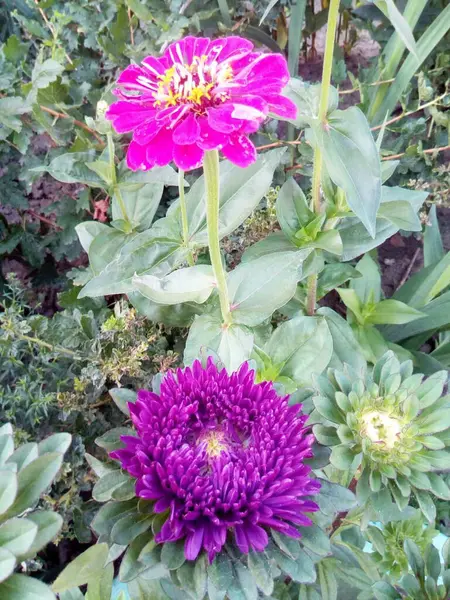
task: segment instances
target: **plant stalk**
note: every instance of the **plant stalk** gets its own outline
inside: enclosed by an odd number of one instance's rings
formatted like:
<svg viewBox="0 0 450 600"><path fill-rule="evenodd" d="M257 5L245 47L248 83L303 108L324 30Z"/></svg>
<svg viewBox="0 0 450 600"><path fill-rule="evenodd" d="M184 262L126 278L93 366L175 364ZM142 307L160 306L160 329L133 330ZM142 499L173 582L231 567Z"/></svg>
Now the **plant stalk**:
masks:
<svg viewBox="0 0 450 600"><path fill-rule="evenodd" d="M218 290L223 321L225 325L230 325L232 321L225 271L223 267L220 250L219 237L219 156L217 150L205 151L203 167L204 171L206 194L206 209L208 240L209 252Z"/></svg>
<svg viewBox="0 0 450 600"><path fill-rule="evenodd" d="M71 358L79 360L81 358L74 352L68 349L59 346L55 346L38 338L29 336L24 334L16 334L17 338L24 341L43 347L55 352L60 352L61 354L65 354Z"/></svg>
<svg viewBox="0 0 450 600"><path fill-rule="evenodd" d="M330 90L331 77L335 40L339 11L340 0L330 0L328 18L325 49L323 67L321 87L318 117L319 123L319 127L325 127L327 123L327 115ZM313 175L312 186L312 210L317 214L322 211L320 192L320 188L322 165L322 154L319 148L316 146L314 153ZM308 277L307 284L307 314L311 316L315 313L316 298L317 292L317 274L313 274Z"/></svg>
<svg viewBox="0 0 450 600"><path fill-rule="evenodd" d="M184 188L184 171L180 169L178 172L178 179L179 195L182 226L183 245L188 249L187 259L189 266L194 266L194 260L193 256L192 251L189 247L189 231L187 211Z"/></svg>
<svg viewBox="0 0 450 600"><path fill-rule="evenodd" d="M115 151L113 137L110 131L107 135L107 140L109 159L111 179L113 191L114 194L117 199L123 218L126 223L130 225L130 231L131 229L131 225L126 209L124 201L122 196L117 182L117 178L115 162Z"/></svg>

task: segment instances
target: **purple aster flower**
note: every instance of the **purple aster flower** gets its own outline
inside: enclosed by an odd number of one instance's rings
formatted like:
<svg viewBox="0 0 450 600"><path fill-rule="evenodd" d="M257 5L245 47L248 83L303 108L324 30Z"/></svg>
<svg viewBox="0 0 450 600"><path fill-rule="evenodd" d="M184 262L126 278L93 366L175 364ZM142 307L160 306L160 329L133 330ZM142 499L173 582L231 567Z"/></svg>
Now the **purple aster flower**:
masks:
<svg viewBox="0 0 450 600"><path fill-rule="evenodd" d="M280 94L290 78L286 62L282 54L265 54L253 51L253 44L245 39L234 36L215 40L204 38L187 37L170 45L160 58L149 56L144 59L141 66L131 65L122 72L117 81L120 87L114 93L121 99L110 107L106 114L118 133L133 132L133 139L128 149L127 158L128 167L133 170L144 169L165 165L173 160L180 169L189 170L201 166L205 150L220 149L225 157L240 167L245 167L256 160L256 149L247 136L257 130L270 112L285 118L296 118L296 105Z"/></svg>
<svg viewBox="0 0 450 600"><path fill-rule="evenodd" d="M185 557L194 561L203 547L211 561L224 545L228 536L233 534L238 548L245 554L250 550L261 551L268 545L268 530L273 529L291 537L301 537L296 526L308 526L313 522L303 513L318 511L318 506L308 498L319 491L320 483L310 477L311 468L302 461L312 455L311 447L314 438L304 426L308 416L300 414L300 405L288 406L288 396L279 397L271 382L254 383L254 372L245 364L230 376L225 369L219 370L210 359L205 369L198 360L189 368L168 374L162 382L159 395L149 391L140 391L136 403L129 403L130 414L139 437L123 436L124 448L110 454L136 479L137 496L155 501L154 512L167 514L167 518L156 538L156 542L172 542L185 538Z"/></svg>

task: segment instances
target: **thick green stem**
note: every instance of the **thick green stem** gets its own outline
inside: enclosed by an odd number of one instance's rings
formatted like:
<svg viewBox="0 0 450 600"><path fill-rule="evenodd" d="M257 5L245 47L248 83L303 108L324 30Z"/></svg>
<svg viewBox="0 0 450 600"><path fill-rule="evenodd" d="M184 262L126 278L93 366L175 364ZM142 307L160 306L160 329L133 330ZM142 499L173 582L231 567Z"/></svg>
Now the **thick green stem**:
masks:
<svg viewBox="0 0 450 600"><path fill-rule="evenodd" d="M187 258L189 266L194 266L194 261L192 252L189 248L189 231L187 211L185 198L184 185L184 171L180 169L178 175L179 196L182 227L183 245L188 249L188 254Z"/></svg>
<svg viewBox="0 0 450 600"><path fill-rule="evenodd" d="M123 219L126 223L130 224L129 218L127 214L125 204L119 187L117 182L117 178L115 162L115 151L113 138L112 133L107 133L107 139L109 159L111 180L112 184L113 193L117 200L122 214Z"/></svg>
<svg viewBox="0 0 450 600"><path fill-rule="evenodd" d="M217 150L205 151L204 164L203 163L206 193L206 210L209 252L218 290L223 321L227 325L231 324L232 320L225 273L222 262L219 241L219 156Z"/></svg>
<svg viewBox="0 0 450 600"><path fill-rule="evenodd" d="M333 57L336 32L339 10L339 0L331 0L329 8L323 69L321 87L321 91L318 116L319 127L326 127ZM316 145L314 156L312 188L312 210L317 213L320 213L322 209L321 203L320 190L322 163L322 153ZM317 275L315 274L308 277L307 284L307 315L314 315L316 302L317 286Z"/></svg>

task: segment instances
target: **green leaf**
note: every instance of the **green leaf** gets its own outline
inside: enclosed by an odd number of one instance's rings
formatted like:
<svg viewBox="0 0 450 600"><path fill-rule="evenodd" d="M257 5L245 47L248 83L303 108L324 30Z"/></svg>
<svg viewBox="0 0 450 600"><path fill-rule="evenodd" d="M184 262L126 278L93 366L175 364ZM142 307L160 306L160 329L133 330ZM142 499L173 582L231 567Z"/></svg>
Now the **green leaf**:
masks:
<svg viewBox="0 0 450 600"><path fill-rule="evenodd" d="M367 323L378 324L404 324L420 318L425 314L397 300L391 299L380 301L365 320Z"/></svg>
<svg viewBox="0 0 450 600"><path fill-rule="evenodd" d="M394 173L396 169L400 162L399 160L387 160L381 162L381 167L382 183L384 183L390 179L390 178Z"/></svg>
<svg viewBox="0 0 450 600"><path fill-rule="evenodd" d="M392 585L385 581L378 581L374 584L372 589L374 593L377 600L401 600L401 597L396 590Z"/></svg>
<svg viewBox="0 0 450 600"><path fill-rule="evenodd" d="M270 563L264 553L251 551L248 556L248 567L253 578L257 586L266 596L270 596L273 593L274 583L272 576Z"/></svg>
<svg viewBox="0 0 450 600"><path fill-rule="evenodd" d="M123 517L118 521L114 525L111 532L111 540L115 543L123 546L128 544L138 536L150 529L153 519L153 515L143 514L132 514Z"/></svg>
<svg viewBox="0 0 450 600"><path fill-rule="evenodd" d="M111 499L113 493L124 485L127 485L130 480L129 475L119 470L115 470L104 475L94 486L92 494L94 499L98 502L105 502Z"/></svg>
<svg viewBox="0 0 450 600"><path fill-rule="evenodd" d="M289 121L298 128L302 128L308 125L310 126L317 122L318 118L320 99L320 84L311 84L296 78L291 78L282 93L292 100L297 107L297 112L296 119ZM327 114L334 112L337 108L339 100L337 89L330 85L330 91L328 105Z"/></svg>
<svg viewBox="0 0 450 600"><path fill-rule="evenodd" d="M362 313L362 306L359 298L355 290L346 288L337 288L337 292L348 309L350 309L359 323L363 324L365 319Z"/></svg>
<svg viewBox="0 0 450 600"><path fill-rule="evenodd" d="M356 505L356 501L355 496L351 491L344 487L320 478L317 479L320 481L321 487L320 491L315 499L319 505L320 509L325 515L333 517L336 514L340 512L347 511Z"/></svg>
<svg viewBox="0 0 450 600"><path fill-rule="evenodd" d="M273 180L273 174L285 151L284 148L270 151L259 155L256 161L250 166L246 168L237 167L228 161L220 162L219 234L220 238L227 236L244 222L267 192ZM204 176L200 176L193 185L186 197L186 202L191 242L198 246L207 246L205 189ZM179 202L172 205L168 214L179 213Z"/></svg>
<svg viewBox="0 0 450 600"><path fill-rule="evenodd" d="M109 389L109 393L113 399L113 400L122 413L128 416L130 415L128 403L135 403L137 399L137 394L135 391L125 388L113 388Z"/></svg>
<svg viewBox="0 0 450 600"><path fill-rule="evenodd" d="M5 469L0 469L0 515L3 515L11 506L15 501L17 493L18 487L17 475L12 471Z"/></svg>
<svg viewBox="0 0 450 600"><path fill-rule="evenodd" d="M139 0L126 0L126 4L137 17L145 22L152 22L153 16L149 9Z"/></svg>
<svg viewBox="0 0 450 600"><path fill-rule="evenodd" d="M15 450L8 459L9 464L13 463L17 465L17 470L20 471L35 459L38 457L38 444L34 443L28 443L24 444Z"/></svg>
<svg viewBox="0 0 450 600"><path fill-rule="evenodd" d="M0 435L0 466L6 462L10 462L10 457L14 451L14 441L12 435Z"/></svg>
<svg viewBox="0 0 450 600"><path fill-rule="evenodd" d="M168 305L172 305L187 302L194 302L200 304L204 303L211 294L216 284L214 273L211 265L197 265L195 266L179 269L162 278L159 278L152 275L134 276L132 280L133 286L145 297L157 303Z"/></svg>
<svg viewBox="0 0 450 600"><path fill-rule="evenodd" d="M423 269L413 276L394 294L394 298L404 302L416 308L421 308L427 304L450 284L450 251L437 263Z"/></svg>
<svg viewBox="0 0 450 600"><path fill-rule="evenodd" d="M12 96L8 97L0 98L0 125L4 131L0 131L0 140L5 140L12 131L20 132L22 128L22 121L18 116L30 111L31 108L21 97Z"/></svg>
<svg viewBox="0 0 450 600"><path fill-rule="evenodd" d="M400 38L407 48L416 58L419 62L419 58L417 52L416 43L411 29L407 21L398 9L393 0L375 0L374 4L378 7L389 20Z"/></svg>
<svg viewBox="0 0 450 600"><path fill-rule="evenodd" d="M441 571L441 564L439 552L436 547L431 544L426 548L425 554L425 561L427 574L437 581L440 575Z"/></svg>
<svg viewBox="0 0 450 600"><path fill-rule="evenodd" d="M27 515L27 520L33 522L37 527L37 533L29 549L21 559L34 557L35 555L55 538L61 529L63 522L61 515L51 511L47 511L39 510L31 513Z"/></svg>
<svg viewBox="0 0 450 600"><path fill-rule="evenodd" d="M85 251L85 252L89 252L89 249L92 242L100 233L104 233L110 231L110 227L106 224L95 221L86 221L79 224L75 226L75 230L78 236L80 243Z"/></svg>
<svg viewBox="0 0 450 600"><path fill-rule="evenodd" d="M313 562L304 550L300 550L299 556L294 560L275 548L274 548L271 554L276 561L281 570L294 581L301 583L313 583L316 579L316 573Z"/></svg>
<svg viewBox="0 0 450 600"><path fill-rule="evenodd" d="M420 552L420 550L413 540L407 538L404 542L404 550L406 555L408 559L409 564L412 570L416 576L420 581L424 581L425 577L425 564Z"/></svg>
<svg viewBox="0 0 450 600"><path fill-rule="evenodd" d="M134 190L125 189L121 192L127 215L133 225L133 229L140 231L144 231L150 228L154 217L159 206L164 189L163 183L152 183L148 184L142 184L138 189ZM124 218L116 195L114 193L112 207L112 216L114 220Z"/></svg>
<svg viewBox="0 0 450 600"><path fill-rule="evenodd" d="M101 507L97 513L92 523L93 530L99 535L109 536L114 524L124 516L129 514L133 514L137 515L137 498L124 502L109 502Z"/></svg>
<svg viewBox="0 0 450 600"><path fill-rule="evenodd" d="M330 459L331 464L340 470L349 471L352 464L355 458L355 456L348 446L344 444L332 447Z"/></svg>
<svg viewBox="0 0 450 600"><path fill-rule="evenodd" d="M270 357L273 364L281 365L279 376L289 377L299 384L304 385L310 384L312 375L321 373L327 366L330 360L332 352L332 338L326 320L320 317L309 317L299 316L281 324L277 327L264 347L264 351Z"/></svg>
<svg viewBox="0 0 450 600"><path fill-rule="evenodd" d="M290 238L294 238L299 229L309 223L314 216L314 213L309 208L303 191L293 178L289 178L283 185L279 191L276 203L277 218L285 235Z"/></svg>
<svg viewBox="0 0 450 600"><path fill-rule="evenodd" d="M93 187L104 187L104 183L102 178L96 174L86 166L86 162L91 162L95 157L95 152L90 151L84 152L76 152L63 154L53 159L48 166L41 166L30 169L30 171L39 173L43 172L47 172L60 182L67 183L81 183Z"/></svg>
<svg viewBox="0 0 450 600"><path fill-rule="evenodd" d="M39 456L49 453L58 452L64 454L68 449L70 445L72 440L72 436L68 433L58 433L50 436L45 439L38 444L38 450Z"/></svg>
<svg viewBox="0 0 450 600"><path fill-rule="evenodd" d="M323 529L314 524L306 527L300 527L299 529L302 535L301 540L302 546L323 557L331 554L331 550L330 539Z"/></svg>
<svg viewBox="0 0 450 600"><path fill-rule="evenodd" d="M316 313L325 317L332 339L332 344L333 352L329 366L342 371L345 363L351 366L359 373L364 373L366 365L361 349L348 322L330 308L322 307Z"/></svg>
<svg viewBox="0 0 450 600"><path fill-rule="evenodd" d="M361 277L361 274L352 265L341 263L326 264L323 270L319 273L318 280L317 297L319 299L326 295L326 293L340 286L351 279Z"/></svg>
<svg viewBox="0 0 450 600"><path fill-rule="evenodd" d="M208 577L208 595L211 600L223 600L223 599L231 584L233 577L233 569L232 564L229 558L226 554L219 554L214 560L212 564L208 565L207 569Z"/></svg>
<svg viewBox="0 0 450 600"><path fill-rule="evenodd" d="M259 258L249 262L242 263L228 275L227 280L233 321L243 325L256 326L271 316L274 311L288 302L294 295L297 287L297 283L301 278L301 265L310 252L301 250L296 252L277 253Z"/></svg>
<svg viewBox="0 0 450 600"><path fill-rule="evenodd" d="M235 578L233 579L233 583L239 583L240 588L243 593L243 597L246 600L257 600L258 596L257 586L250 572L244 565L238 562L234 565L237 575L237 579ZM233 600L232 586L228 593L230 600Z"/></svg>
<svg viewBox="0 0 450 600"><path fill-rule="evenodd" d="M426 415L419 415L415 421L415 423L419 429L420 434L433 434L445 430L450 427L450 407L434 411Z"/></svg>
<svg viewBox="0 0 450 600"><path fill-rule="evenodd" d="M124 445L120 438L123 435L136 435L134 431L131 427L116 427L107 431L101 436L95 439L95 444L109 452L116 450L123 447Z"/></svg>
<svg viewBox="0 0 450 600"><path fill-rule="evenodd" d="M336 110L328 116L326 128L319 124L314 128L315 138L322 153L325 166L332 181L345 192L348 205L363 224L370 235L374 238L376 233L376 219L381 197L381 173L380 162L376 146L366 118L362 112L356 107L351 107L344 111Z"/></svg>
<svg viewBox="0 0 450 600"><path fill-rule="evenodd" d="M378 265L371 257L368 253L356 264L356 269L362 276L351 281L350 287L355 290L362 304L366 304L369 302L379 302L381 298L381 277Z"/></svg>
<svg viewBox="0 0 450 600"><path fill-rule="evenodd" d="M59 75L64 71L64 67L58 62L52 59L48 59L41 63L36 62L32 72L32 84L35 89L39 89L47 87L52 82L56 80Z"/></svg>
<svg viewBox="0 0 450 600"><path fill-rule="evenodd" d="M185 562L186 558L184 552L184 540L180 540L172 543L165 543L162 548L161 555L161 562L170 570L175 570L179 568Z"/></svg>
<svg viewBox="0 0 450 600"><path fill-rule="evenodd" d="M313 399L315 407L321 416L332 423L341 424L345 424L345 419L343 415L340 411L335 401L325 396L315 396Z"/></svg>
<svg viewBox="0 0 450 600"><path fill-rule="evenodd" d="M385 202L381 204L378 213L378 217L387 219L389 221L399 229L403 229L409 231L421 231L422 228L420 220L414 209L408 201L395 201L393 202Z"/></svg>
<svg viewBox="0 0 450 600"><path fill-rule="evenodd" d="M0 582L1 582L8 578L13 572L16 565L16 558L11 552L4 548L0 546ZM0 587L1 590L1 584Z"/></svg>
<svg viewBox="0 0 450 600"><path fill-rule="evenodd" d="M94 579L102 577L103 570L108 557L108 546L105 542L90 547L66 566L66 567L58 577L52 587L55 592L60 593L71 588L84 585Z"/></svg>
<svg viewBox="0 0 450 600"><path fill-rule="evenodd" d="M37 501L42 493L50 486L57 474L62 464L63 456L61 453L52 452L39 457L32 462L17 475L18 485L17 494L13 504L6 513L8 517L12 517L21 513L28 508L32 507Z"/></svg>
<svg viewBox="0 0 450 600"><path fill-rule="evenodd" d="M424 263L424 267L428 267L437 263L444 257L445 253L439 227L435 203L433 204L428 214L428 222L425 228L423 238Z"/></svg>
<svg viewBox="0 0 450 600"><path fill-rule="evenodd" d="M0 584L0 597L10 600L56 600L55 596L47 586L39 580L23 575L14 574L5 581Z"/></svg>
<svg viewBox="0 0 450 600"><path fill-rule="evenodd" d="M153 540L153 533L150 531L146 531L134 539L129 546L121 562L119 573L119 578L121 582L129 582L138 576L149 567L148 563L140 560L139 561L142 550L150 544L156 545Z"/></svg>
<svg viewBox="0 0 450 600"><path fill-rule="evenodd" d="M221 319L212 315L204 315L196 317L190 329L186 343L184 355L184 364L190 364L201 356L202 352L209 349L218 354L225 367L231 371L236 370L241 364L249 359L253 348L253 335L250 330L245 327L233 324L228 327L223 328Z"/></svg>
<svg viewBox="0 0 450 600"><path fill-rule="evenodd" d="M113 563L108 563L103 569L100 577L95 577L88 582L88 587L86 595L86 600L111 600L114 571L114 567Z"/></svg>
<svg viewBox="0 0 450 600"><path fill-rule="evenodd" d="M103 180L107 187L113 184L113 179L114 175L111 171L111 166L109 162L104 160L97 160L93 161L84 163L88 168L99 176Z"/></svg>
<svg viewBox="0 0 450 600"><path fill-rule="evenodd" d="M18 559L27 553L36 537L38 529L35 523L25 518L11 518L0 526L0 547L12 553Z"/></svg>
<svg viewBox="0 0 450 600"><path fill-rule="evenodd" d="M317 570L318 568L318 575L322 599L325 600L337 600L337 593L338 591L336 578L333 572L331 563L325 560L318 563Z"/></svg>

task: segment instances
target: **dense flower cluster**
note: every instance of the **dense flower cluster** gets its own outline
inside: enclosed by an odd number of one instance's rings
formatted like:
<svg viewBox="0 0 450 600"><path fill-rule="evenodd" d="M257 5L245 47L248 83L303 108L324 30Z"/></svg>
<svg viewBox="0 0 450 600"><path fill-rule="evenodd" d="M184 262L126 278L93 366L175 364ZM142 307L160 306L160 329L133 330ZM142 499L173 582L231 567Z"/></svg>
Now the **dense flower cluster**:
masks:
<svg viewBox="0 0 450 600"><path fill-rule="evenodd" d="M225 369L219 370L210 359L205 369L197 360L193 366L167 375L162 383L159 395L148 391L140 391L136 403L128 405L138 437L122 436L125 447L110 454L133 476L137 478L136 491L138 496L155 501L155 513L168 512L167 520L155 540L159 542L170 542L185 538L185 554L187 559L194 560L203 548L211 561L225 544L228 532L232 531L240 551L247 554L250 549L262 551L268 543L267 527L297 538L301 536L295 525L308 526L312 521L303 513L316 511L319 507L307 497L318 493L321 484L310 477L311 468L302 461L312 455L313 436L305 429L306 415L300 415L300 405L288 406L288 397L279 397L270 382L255 384L253 371L245 364L230 376Z"/></svg>
<svg viewBox="0 0 450 600"><path fill-rule="evenodd" d="M214 40L203 38L188 37L170 45L160 58L146 57L141 66L133 65L126 68L118 78L119 88L114 92L121 100L111 105L105 116L113 122L117 133L133 132L133 139L128 149L127 165L134 170L166 165L173 160L180 169L187 170L199 167L202 163L205 150L220 149L225 157L244 168L256 160L256 149L247 136L257 131L269 112L285 118L296 118L296 106L281 93L289 78L286 60L281 54L264 54L253 51L253 43L239 37L230 37Z"/></svg>

